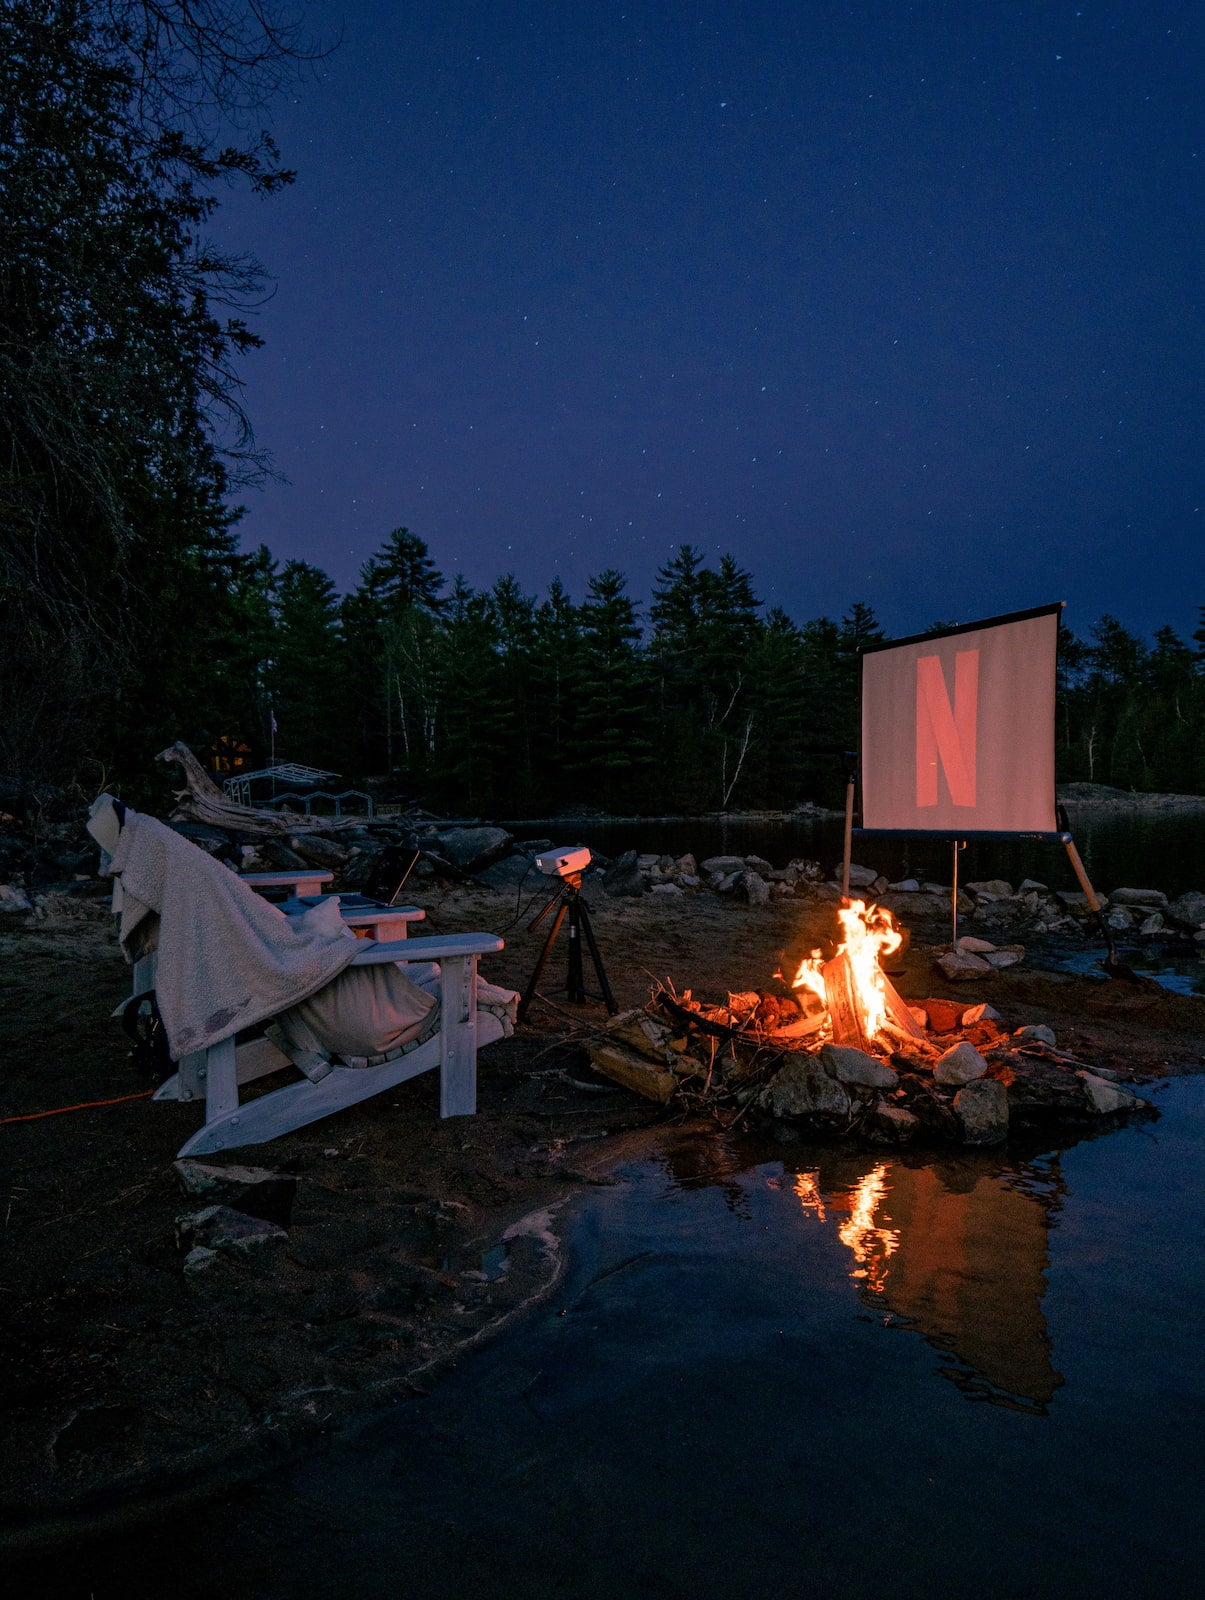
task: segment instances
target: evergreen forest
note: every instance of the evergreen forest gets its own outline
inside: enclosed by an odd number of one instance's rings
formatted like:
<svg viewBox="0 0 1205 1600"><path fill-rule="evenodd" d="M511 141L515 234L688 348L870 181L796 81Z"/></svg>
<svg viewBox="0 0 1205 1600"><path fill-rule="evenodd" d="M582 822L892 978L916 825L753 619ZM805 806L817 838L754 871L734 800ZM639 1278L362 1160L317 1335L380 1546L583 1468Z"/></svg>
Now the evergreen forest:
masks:
<svg viewBox="0 0 1205 1600"><path fill-rule="evenodd" d="M90 793L120 783L134 797L168 786L154 753L179 738L216 761L297 760L447 813L522 817L575 806L631 814L773 807L837 800L844 780L833 752L856 743L859 651L884 635L870 607L852 601L844 617L800 621L760 602L755 575L684 542L662 566L648 597L633 594L622 571L602 569L574 596L557 580L538 596L504 573L486 590L441 571L425 540L401 526L389 531L346 595L316 566L239 545L238 498L264 471L239 401L238 361L258 343L244 316L264 285L255 264L211 248L205 226L230 185L269 195L292 181L266 133L227 141L314 52L262 8L227 0L0 0L0 296L0 780L21 808L49 785ZM1062 640L1057 734L1059 776L1141 790L1205 792L1205 607L1191 640L1165 626L1147 643L1110 616Z"/></svg>

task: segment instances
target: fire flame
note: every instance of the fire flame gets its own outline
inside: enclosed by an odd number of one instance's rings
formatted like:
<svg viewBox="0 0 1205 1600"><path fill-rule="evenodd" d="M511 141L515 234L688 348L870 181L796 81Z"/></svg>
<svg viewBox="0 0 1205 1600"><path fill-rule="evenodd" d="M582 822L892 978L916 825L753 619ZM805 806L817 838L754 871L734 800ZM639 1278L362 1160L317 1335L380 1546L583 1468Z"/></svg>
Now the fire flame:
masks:
<svg viewBox="0 0 1205 1600"><path fill-rule="evenodd" d="M886 985L879 961L899 949L904 940L890 912L883 907L871 906L860 900L855 900L837 913L845 938L835 954L847 956L867 1038L872 1038L879 1032L887 1016ZM823 970L826 964L821 951L815 950L801 965L791 987L809 989L828 1003Z"/></svg>

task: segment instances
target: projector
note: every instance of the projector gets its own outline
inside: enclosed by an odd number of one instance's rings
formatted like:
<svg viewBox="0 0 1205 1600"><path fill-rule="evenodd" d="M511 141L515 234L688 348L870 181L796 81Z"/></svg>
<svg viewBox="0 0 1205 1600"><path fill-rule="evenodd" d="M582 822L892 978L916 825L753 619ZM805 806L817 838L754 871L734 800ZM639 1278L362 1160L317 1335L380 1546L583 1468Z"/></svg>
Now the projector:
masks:
<svg viewBox="0 0 1205 1600"><path fill-rule="evenodd" d="M587 847L560 847L536 856L535 863L540 872L548 876L568 877L585 871L591 860L591 850Z"/></svg>

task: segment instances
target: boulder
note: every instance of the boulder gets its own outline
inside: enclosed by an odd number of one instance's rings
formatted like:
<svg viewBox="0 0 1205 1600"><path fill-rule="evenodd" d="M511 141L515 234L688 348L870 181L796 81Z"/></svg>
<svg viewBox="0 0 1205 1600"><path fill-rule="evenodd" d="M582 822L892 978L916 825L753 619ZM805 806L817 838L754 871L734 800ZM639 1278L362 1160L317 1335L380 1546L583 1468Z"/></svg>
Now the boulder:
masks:
<svg viewBox="0 0 1205 1600"><path fill-rule="evenodd" d="M1110 903L1133 907L1164 909L1168 906L1167 896L1161 891L1150 889L1123 887L1113 890L1109 897Z"/></svg>
<svg viewBox="0 0 1205 1600"><path fill-rule="evenodd" d="M981 1003L967 1009L961 1016L961 1026L968 1027L981 1022L1001 1022L1001 1016L989 1003Z"/></svg>
<svg viewBox="0 0 1205 1600"><path fill-rule="evenodd" d="M675 869L680 878L691 878L697 880L699 876L699 867L695 857L692 853L688 852L676 860Z"/></svg>
<svg viewBox="0 0 1205 1600"><path fill-rule="evenodd" d="M435 852L452 865L466 872L481 870L507 854L512 846L512 836L503 829L489 826L446 829L436 834L434 842Z"/></svg>
<svg viewBox="0 0 1205 1600"><path fill-rule="evenodd" d="M828 1073L842 1083L874 1088L895 1088L898 1084L898 1075L892 1068L877 1058L855 1048L825 1043L819 1053L820 1062Z"/></svg>
<svg viewBox="0 0 1205 1600"><path fill-rule="evenodd" d="M10 884L0 884L0 912L14 914L27 913L33 911L33 905L28 895L24 889L16 885Z"/></svg>
<svg viewBox="0 0 1205 1600"><path fill-rule="evenodd" d="M1181 895L1171 902L1167 908L1167 915L1169 919L1188 929L1195 929L1205 926L1205 893L1197 891L1190 891Z"/></svg>
<svg viewBox="0 0 1205 1600"><path fill-rule="evenodd" d="M1134 925L1133 915L1122 907L1117 907L1109 911L1106 921L1109 928L1115 931L1123 932L1130 931Z"/></svg>
<svg viewBox="0 0 1205 1600"><path fill-rule="evenodd" d="M702 863L702 871L710 876L726 876L744 871L746 864L744 857L728 855L720 855L705 859Z"/></svg>
<svg viewBox="0 0 1205 1600"><path fill-rule="evenodd" d="M760 875L764 876L773 870L772 863L756 855L750 855L745 858L745 866Z"/></svg>
<svg viewBox="0 0 1205 1600"><path fill-rule="evenodd" d="M1045 894L1049 892L1046 884L1026 877L1021 883L1018 889L1018 894L1026 894L1031 892L1039 894Z"/></svg>
<svg viewBox="0 0 1205 1600"><path fill-rule="evenodd" d="M318 834L293 835L289 841L291 850L300 857L304 865L326 869L335 870L343 866L348 858L348 852L343 846Z"/></svg>
<svg viewBox="0 0 1205 1600"><path fill-rule="evenodd" d="M289 1227L297 1186L296 1176L280 1174L262 1168L237 1165L216 1166L184 1158L173 1163L178 1182L186 1195L209 1198L212 1202L230 1207L238 1213L270 1222L281 1228Z"/></svg>
<svg viewBox="0 0 1205 1600"><path fill-rule="evenodd" d="M742 881L744 877L744 871L735 871L722 875L718 875L712 879L712 886L718 894L727 894L733 892Z"/></svg>
<svg viewBox="0 0 1205 1600"><path fill-rule="evenodd" d="M225 832L198 822L169 820L166 825L183 837L188 839L210 855L218 855L226 851L231 842L229 837Z"/></svg>
<svg viewBox="0 0 1205 1600"><path fill-rule="evenodd" d="M680 897L684 896L684 890L679 884L671 882L658 882L651 885L650 893L663 896Z"/></svg>
<svg viewBox="0 0 1205 1600"><path fill-rule="evenodd" d="M964 1143L974 1146L990 1146L1000 1144L1007 1138L1009 1127L1008 1091L1001 1082L988 1078L981 1078L969 1083L958 1092L954 1099L954 1111L962 1128Z"/></svg>
<svg viewBox="0 0 1205 1600"><path fill-rule="evenodd" d="M819 1116L844 1119L848 1117L850 1102L846 1089L826 1072L814 1057L801 1053L791 1054L761 1094L761 1103L774 1117Z"/></svg>
<svg viewBox="0 0 1205 1600"><path fill-rule="evenodd" d="M749 869L741 875L740 883L745 896L750 905L760 906L768 904L770 897L770 886L758 872Z"/></svg>
<svg viewBox="0 0 1205 1600"><path fill-rule="evenodd" d="M988 964L997 970L1003 970L1016 965L1023 961L1025 956L1024 946L1015 945L1001 948L985 953L984 958Z"/></svg>
<svg viewBox="0 0 1205 1600"><path fill-rule="evenodd" d="M914 878L906 878L893 883L889 883L888 888L892 891L902 893L915 893L920 891L920 882Z"/></svg>
<svg viewBox="0 0 1205 1600"><path fill-rule="evenodd" d="M984 939L972 936L964 936L957 939L956 949L960 952L984 955L997 949L996 945Z"/></svg>
<svg viewBox="0 0 1205 1600"><path fill-rule="evenodd" d="M963 1040L943 1053L934 1066L934 1078L938 1083L948 1086L961 1086L984 1076L988 1069L986 1060L969 1041Z"/></svg>
<svg viewBox="0 0 1205 1600"><path fill-rule="evenodd" d="M215 1204L179 1219L176 1226L177 1241L181 1249L190 1250L197 1246L227 1254L245 1257L258 1253L268 1247L277 1247L288 1241L288 1235L285 1229L274 1223L245 1213L223 1204Z"/></svg>
<svg viewBox="0 0 1205 1600"><path fill-rule="evenodd" d="M947 979L952 982L975 981L994 974L995 970L986 960L976 954L953 951L938 958L936 965Z"/></svg>
<svg viewBox="0 0 1205 1600"><path fill-rule="evenodd" d="M1043 1024L1021 1026L1012 1035L1013 1042L1018 1044L1033 1043L1041 1043L1053 1048L1057 1045L1055 1032L1048 1026Z"/></svg>
<svg viewBox="0 0 1205 1600"><path fill-rule="evenodd" d="M878 1101L870 1112L864 1125L865 1134L875 1143L890 1144L901 1144L910 1142L920 1129L920 1121L914 1113L901 1106L894 1105L888 1102Z"/></svg>
<svg viewBox="0 0 1205 1600"><path fill-rule="evenodd" d="M849 870L849 882L851 887L866 888L873 887L879 874L873 869L853 863L851 863Z"/></svg>
<svg viewBox="0 0 1205 1600"><path fill-rule="evenodd" d="M939 1034L950 1033L960 1026L963 1019L964 1006L961 1002L936 998L929 998L918 1002L927 1015L927 1025L932 1032Z"/></svg>
<svg viewBox="0 0 1205 1600"><path fill-rule="evenodd" d="M1163 933L1165 929L1165 920L1161 912L1156 911L1145 917L1140 926L1139 931L1140 935L1148 936Z"/></svg>
<svg viewBox="0 0 1205 1600"><path fill-rule="evenodd" d="M307 863L300 854L279 840L273 839L264 839L258 843L258 852L268 864L269 869L278 871L306 869Z"/></svg>
<svg viewBox="0 0 1205 1600"><path fill-rule="evenodd" d="M1086 1071L1080 1071L1078 1075L1083 1086L1085 1099L1089 1109L1095 1113L1106 1115L1145 1107L1149 1104L1138 1096L1101 1077Z"/></svg>
<svg viewBox="0 0 1205 1600"><path fill-rule="evenodd" d="M497 860L475 874L477 881L488 887L501 890L515 889L525 884L534 889L539 886L541 875L531 856L525 853L514 853ZM549 879L549 896L553 893L552 881Z"/></svg>
<svg viewBox="0 0 1205 1600"><path fill-rule="evenodd" d="M1012 885L1005 880L995 879L966 883L963 888L976 899L989 901L1012 898L1013 893Z"/></svg>
<svg viewBox="0 0 1205 1600"><path fill-rule="evenodd" d="M638 897L644 894L645 888L643 876L639 868L637 856L635 850L628 850L616 859L603 875L602 884L604 890L607 894L618 897Z"/></svg>

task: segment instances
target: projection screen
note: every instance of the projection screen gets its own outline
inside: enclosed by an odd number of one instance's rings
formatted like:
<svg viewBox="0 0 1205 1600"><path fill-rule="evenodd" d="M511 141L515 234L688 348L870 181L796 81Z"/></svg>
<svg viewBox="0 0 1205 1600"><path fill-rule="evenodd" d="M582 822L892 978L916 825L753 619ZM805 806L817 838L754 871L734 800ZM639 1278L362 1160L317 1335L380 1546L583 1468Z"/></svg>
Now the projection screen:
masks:
<svg viewBox="0 0 1205 1600"><path fill-rule="evenodd" d="M1056 649L1060 603L869 648L862 660L862 832L937 833L957 837L985 833L1056 834L1054 767Z"/></svg>

